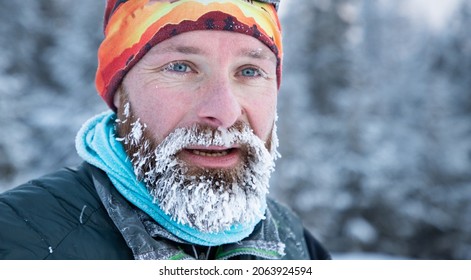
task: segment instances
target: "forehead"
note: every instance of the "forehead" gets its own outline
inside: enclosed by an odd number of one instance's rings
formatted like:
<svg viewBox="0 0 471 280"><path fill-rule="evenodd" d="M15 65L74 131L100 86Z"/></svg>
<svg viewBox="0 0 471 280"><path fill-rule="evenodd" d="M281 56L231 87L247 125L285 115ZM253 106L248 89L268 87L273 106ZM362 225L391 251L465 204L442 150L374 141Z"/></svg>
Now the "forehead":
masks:
<svg viewBox="0 0 471 280"><path fill-rule="evenodd" d="M218 31L198 30L183 33L170 38L158 44L151 49L148 54L153 55L159 55L171 53L175 53L201 55L209 55L215 52L223 52L238 56L272 61L276 64L276 56L267 46L255 38L250 36L228 31Z"/></svg>

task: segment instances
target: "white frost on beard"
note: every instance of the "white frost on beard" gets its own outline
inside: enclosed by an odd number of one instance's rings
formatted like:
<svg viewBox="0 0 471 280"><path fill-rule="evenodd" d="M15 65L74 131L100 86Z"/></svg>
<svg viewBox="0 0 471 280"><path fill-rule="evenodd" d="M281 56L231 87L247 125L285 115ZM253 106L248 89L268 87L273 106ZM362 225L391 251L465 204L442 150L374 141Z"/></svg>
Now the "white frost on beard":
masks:
<svg viewBox="0 0 471 280"><path fill-rule="evenodd" d="M156 204L167 214L179 223L186 224L203 232L221 232L236 224L254 223L264 218L264 212L269 185L269 179L275 165L274 161L279 155L276 149L278 143L275 127L272 136L272 146L271 151L267 150L262 140L257 137L246 124L240 132L235 129L228 129L220 128L216 131L204 133L196 126L189 128L178 128L168 136L164 140L154 151L150 151L148 139L141 138L146 125L138 125L138 120L133 124L131 134L124 137L125 141L140 148L132 156L134 171L137 177L145 183ZM188 168L176 155L183 149L190 146L219 146L229 148L234 145L247 146L248 161L233 174L233 180L229 181L212 173L206 174L204 170L197 176L187 174ZM141 129L141 133L136 133L135 129Z"/></svg>
<svg viewBox="0 0 471 280"><path fill-rule="evenodd" d="M278 114L276 114L274 124L272 129L271 138L271 146L270 153L274 161L282 157L278 150L279 145L279 141L277 127L276 122L277 124L278 118Z"/></svg>

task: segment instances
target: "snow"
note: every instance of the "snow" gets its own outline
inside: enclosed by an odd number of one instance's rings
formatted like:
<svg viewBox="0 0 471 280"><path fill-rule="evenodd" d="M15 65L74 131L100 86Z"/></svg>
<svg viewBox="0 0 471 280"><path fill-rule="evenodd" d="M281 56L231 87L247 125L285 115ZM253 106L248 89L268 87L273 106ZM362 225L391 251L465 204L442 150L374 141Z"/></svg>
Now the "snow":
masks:
<svg viewBox="0 0 471 280"><path fill-rule="evenodd" d="M362 218L355 218L348 221L346 225L346 234L352 237L351 238L359 241L365 244L372 244L378 237L377 231L375 229L368 221Z"/></svg>
<svg viewBox="0 0 471 280"><path fill-rule="evenodd" d="M332 259L335 260L410 260L410 258L405 257L401 256L397 256L380 253L364 252L350 252L348 253L332 253Z"/></svg>
<svg viewBox="0 0 471 280"><path fill-rule="evenodd" d="M401 2L403 13L415 20L425 22L430 26L432 30L437 31L443 31L443 29L447 27L448 20L456 11L459 7L463 0L434 0L432 4L429 0L409 0Z"/></svg>
<svg viewBox="0 0 471 280"><path fill-rule="evenodd" d="M80 225L81 224L83 224L83 218L85 211L87 207L87 205L84 205L82 208L79 218Z"/></svg>

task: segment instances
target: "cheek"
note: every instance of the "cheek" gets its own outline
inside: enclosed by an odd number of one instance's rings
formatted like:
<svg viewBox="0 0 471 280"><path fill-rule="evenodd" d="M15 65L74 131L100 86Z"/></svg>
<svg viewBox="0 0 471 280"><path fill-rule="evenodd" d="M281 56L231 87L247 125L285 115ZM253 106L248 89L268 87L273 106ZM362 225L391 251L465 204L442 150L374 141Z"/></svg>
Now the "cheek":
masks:
<svg viewBox="0 0 471 280"><path fill-rule="evenodd" d="M164 94L154 93L149 94L135 95L134 98L130 98L131 105L137 118L147 125L147 130L153 135L157 141L161 141L178 126L184 116L185 112L184 106L181 106L181 102L175 98L169 97Z"/></svg>
<svg viewBox="0 0 471 280"><path fill-rule="evenodd" d="M267 141L271 134L276 115L276 110L277 102L276 97L267 98L258 102L254 103L251 109L247 114L249 115L249 120L256 135L260 137L263 141Z"/></svg>

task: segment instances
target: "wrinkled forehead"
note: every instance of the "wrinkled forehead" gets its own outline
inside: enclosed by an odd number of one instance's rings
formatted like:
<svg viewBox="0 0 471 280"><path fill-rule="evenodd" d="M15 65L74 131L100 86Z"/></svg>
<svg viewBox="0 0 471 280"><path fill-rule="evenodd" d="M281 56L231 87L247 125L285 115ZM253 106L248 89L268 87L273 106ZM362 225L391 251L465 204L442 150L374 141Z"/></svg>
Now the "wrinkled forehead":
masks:
<svg viewBox="0 0 471 280"><path fill-rule="evenodd" d="M234 52L236 56L249 58L257 60L267 60L277 64L277 59L274 53L265 45L253 37L233 32L201 30L195 30L195 31L183 33L175 36L164 41L151 48L146 55L162 56L162 55L175 53L187 55L195 55L208 56L215 52L213 50L222 47L207 38L220 39L224 44L223 48L225 52Z"/></svg>

